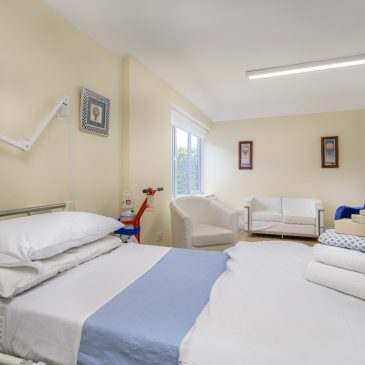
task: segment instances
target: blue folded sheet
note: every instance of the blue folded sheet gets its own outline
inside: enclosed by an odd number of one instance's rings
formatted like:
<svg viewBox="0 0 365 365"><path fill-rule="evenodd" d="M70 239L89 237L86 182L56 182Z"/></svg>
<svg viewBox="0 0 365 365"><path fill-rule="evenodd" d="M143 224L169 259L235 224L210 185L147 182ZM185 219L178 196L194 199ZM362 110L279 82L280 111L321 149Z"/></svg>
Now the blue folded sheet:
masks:
<svg viewBox="0 0 365 365"><path fill-rule="evenodd" d="M98 310L84 322L78 358L78 365L178 365L180 343L193 325L197 317L209 300L210 290L217 278L225 271L228 255L223 252L196 251L183 249L171 249L163 259L141 277ZM118 280L117 277L110 280Z"/></svg>

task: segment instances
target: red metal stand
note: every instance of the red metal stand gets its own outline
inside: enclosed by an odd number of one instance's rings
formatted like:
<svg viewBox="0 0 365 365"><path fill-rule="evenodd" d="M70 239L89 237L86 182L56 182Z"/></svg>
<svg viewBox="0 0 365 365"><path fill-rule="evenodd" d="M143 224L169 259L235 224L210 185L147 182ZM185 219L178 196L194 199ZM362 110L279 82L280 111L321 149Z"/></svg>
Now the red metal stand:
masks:
<svg viewBox="0 0 365 365"><path fill-rule="evenodd" d="M149 188L143 189L143 193L147 195L141 206L138 211L134 219L130 221L123 221L124 225L129 225L133 224L133 229L138 232L134 234L136 235L135 236L139 244L140 242L140 220L145 211L149 206L148 201L150 196L154 196L157 191L163 191L163 187L159 187L155 189L154 189L150 187Z"/></svg>

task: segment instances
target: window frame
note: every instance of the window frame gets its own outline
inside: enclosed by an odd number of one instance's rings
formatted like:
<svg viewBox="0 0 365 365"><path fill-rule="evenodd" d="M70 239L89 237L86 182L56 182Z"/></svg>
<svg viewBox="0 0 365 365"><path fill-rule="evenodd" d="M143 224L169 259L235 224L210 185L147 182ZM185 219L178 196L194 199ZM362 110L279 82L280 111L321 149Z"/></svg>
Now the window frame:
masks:
<svg viewBox="0 0 365 365"><path fill-rule="evenodd" d="M203 147L204 139L189 131L183 128L173 125L171 129L172 139L172 196L173 198L182 196L202 194L203 182ZM188 137L188 177L189 181L188 192L187 194L177 194L177 181L176 177L177 169L177 160L176 151L177 143L176 138L177 132L176 134L177 129L181 130L187 133ZM198 145L197 147L198 151L198 191L192 191L192 178L191 167L192 163L191 148L191 138L192 136L196 137Z"/></svg>

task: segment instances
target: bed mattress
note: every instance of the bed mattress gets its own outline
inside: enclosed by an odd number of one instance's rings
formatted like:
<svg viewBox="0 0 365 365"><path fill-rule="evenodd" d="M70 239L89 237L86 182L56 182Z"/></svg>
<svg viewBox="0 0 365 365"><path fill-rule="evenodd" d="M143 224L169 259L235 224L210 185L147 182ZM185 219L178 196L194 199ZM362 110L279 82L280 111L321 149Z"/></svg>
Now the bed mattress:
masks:
<svg viewBox="0 0 365 365"><path fill-rule="evenodd" d="M211 288L218 277L225 271L228 255L223 252L204 251L131 244L127 244L65 272L11 300L2 302L3 329L2 346L6 353L50 364L108 365L115 364L136 365L146 364L153 365L170 365L178 363L180 344L201 311L208 302Z"/></svg>
<svg viewBox="0 0 365 365"><path fill-rule="evenodd" d="M227 251L230 257L226 271L216 282L212 289L209 302L201 313L181 347L180 360L183 365L305 365L365 365L365 301L310 282L303 278L309 261L313 260L313 248L302 244L282 241L256 243L240 243Z"/></svg>
<svg viewBox="0 0 365 365"><path fill-rule="evenodd" d="M2 352L27 359L40 360L45 360L50 364L76 364L80 342L82 326L86 319L105 304L118 293L127 287L149 270L167 254L170 249L165 247L145 246L130 244L124 246L56 276L32 289L9 300L0 300L0 331ZM109 280L114 276L115 280Z"/></svg>
<svg viewBox="0 0 365 365"><path fill-rule="evenodd" d="M230 258L227 263L227 270L215 281L210 294L209 303L202 309L193 326L181 342L179 360L183 365L240 365L244 364L267 365L365 365L364 333L365 323L365 301L329 289L309 282L303 278L307 263L313 259L312 247L282 241L257 243L241 243L227 251ZM171 251L165 247L129 244L62 274L11 300L0 300L0 342L5 352L25 358L36 359L51 359L48 364L76 364L79 351L83 325L90 316L101 308L120 292L138 282L141 277L152 269ZM113 274L118 280L108 280ZM146 364L142 356L139 364Z"/></svg>

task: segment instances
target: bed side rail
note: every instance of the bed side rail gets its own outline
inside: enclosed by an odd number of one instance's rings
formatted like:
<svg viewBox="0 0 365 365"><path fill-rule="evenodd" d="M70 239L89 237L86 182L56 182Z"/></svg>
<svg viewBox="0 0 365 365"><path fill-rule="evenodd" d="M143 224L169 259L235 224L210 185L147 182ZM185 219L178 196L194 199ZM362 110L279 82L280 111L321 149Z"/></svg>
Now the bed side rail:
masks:
<svg viewBox="0 0 365 365"><path fill-rule="evenodd" d="M29 215L32 213L45 211L57 209L62 209L69 210L72 204L72 202L66 202L64 203L60 203L47 205L31 207L16 209L15 209L0 211L0 217L10 216L15 215L27 214Z"/></svg>

